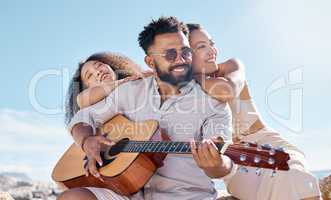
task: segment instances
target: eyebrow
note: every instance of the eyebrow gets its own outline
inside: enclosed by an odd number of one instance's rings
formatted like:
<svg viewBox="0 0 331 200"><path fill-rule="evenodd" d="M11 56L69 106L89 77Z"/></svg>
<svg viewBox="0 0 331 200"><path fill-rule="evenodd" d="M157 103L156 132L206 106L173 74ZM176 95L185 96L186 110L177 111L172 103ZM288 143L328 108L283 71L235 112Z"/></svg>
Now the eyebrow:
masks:
<svg viewBox="0 0 331 200"><path fill-rule="evenodd" d="M201 41L197 42L194 46L194 48L197 48L198 45L203 43L204 44L208 42L205 41Z"/></svg>
<svg viewBox="0 0 331 200"><path fill-rule="evenodd" d="M215 43L213 39L211 37L209 40L208 38L208 42L206 41L200 41L195 44L195 46L201 43L206 43L210 42Z"/></svg>
<svg viewBox="0 0 331 200"><path fill-rule="evenodd" d="M85 77L87 76L88 70L86 70L83 77L84 79L88 79Z"/></svg>
<svg viewBox="0 0 331 200"><path fill-rule="evenodd" d="M195 44L197 45L201 43L208 43L205 41L200 41Z"/></svg>
<svg viewBox="0 0 331 200"><path fill-rule="evenodd" d="M87 79L86 77L88 72L88 70L86 70L83 76L83 77ZM94 64L97 64L98 62L99 61L94 61Z"/></svg>

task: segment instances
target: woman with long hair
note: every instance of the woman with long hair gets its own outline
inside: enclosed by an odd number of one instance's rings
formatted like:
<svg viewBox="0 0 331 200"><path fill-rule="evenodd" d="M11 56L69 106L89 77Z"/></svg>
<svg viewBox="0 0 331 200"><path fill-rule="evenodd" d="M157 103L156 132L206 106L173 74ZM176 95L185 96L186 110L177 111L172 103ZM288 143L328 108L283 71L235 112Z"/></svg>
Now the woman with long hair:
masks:
<svg viewBox="0 0 331 200"><path fill-rule="evenodd" d="M288 163L290 167L290 171L280 171L273 177L272 170L264 169L257 169L249 167L243 169L244 173L237 171L232 175L224 179L228 191L234 196L240 199L256 200L301 199L320 199L320 192L316 178L306 169L304 153L281 137L279 133L266 126L256 108L253 100L251 97L244 74L243 65L237 60L231 59L221 64L216 64L217 50L215 45L207 31L198 24L188 24L190 45L193 50L193 72L196 79L208 94L221 101L228 101L232 112L233 120L233 142L252 142L260 145L265 144L270 144L274 147L282 146L286 152L290 154L290 159Z"/></svg>

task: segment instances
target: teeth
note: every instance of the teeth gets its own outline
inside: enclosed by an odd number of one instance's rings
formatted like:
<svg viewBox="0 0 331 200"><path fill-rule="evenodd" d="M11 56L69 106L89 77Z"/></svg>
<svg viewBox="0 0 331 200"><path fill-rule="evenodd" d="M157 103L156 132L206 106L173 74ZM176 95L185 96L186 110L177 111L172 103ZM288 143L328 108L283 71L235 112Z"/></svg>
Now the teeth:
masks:
<svg viewBox="0 0 331 200"><path fill-rule="evenodd" d="M173 71L177 72L181 72L184 71L184 68L180 67L178 68L173 69Z"/></svg>

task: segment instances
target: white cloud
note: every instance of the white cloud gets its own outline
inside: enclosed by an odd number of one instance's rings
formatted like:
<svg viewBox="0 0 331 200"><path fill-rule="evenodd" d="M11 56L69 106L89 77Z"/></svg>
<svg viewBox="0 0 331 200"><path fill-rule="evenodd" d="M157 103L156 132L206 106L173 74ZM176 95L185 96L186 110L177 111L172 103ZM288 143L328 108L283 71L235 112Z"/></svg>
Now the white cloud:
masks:
<svg viewBox="0 0 331 200"><path fill-rule="evenodd" d="M7 109L0 109L0 131L2 144L0 146L1 157L0 158L0 171L8 171L23 172L37 180L50 180L51 171L55 163L60 157L65 150L73 141L67 131L66 131L61 119L54 119L50 116L44 116L34 112L22 111Z"/></svg>
<svg viewBox="0 0 331 200"><path fill-rule="evenodd" d="M63 135L66 131L64 125L59 124L57 121L48 119L48 116L44 116L37 113L24 111L20 111L7 109L0 109L0 120L1 124L0 128L0 132L3 132L17 134L24 134L28 133L34 136L43 136L46 134L50 134L59 136Z"/></svg>

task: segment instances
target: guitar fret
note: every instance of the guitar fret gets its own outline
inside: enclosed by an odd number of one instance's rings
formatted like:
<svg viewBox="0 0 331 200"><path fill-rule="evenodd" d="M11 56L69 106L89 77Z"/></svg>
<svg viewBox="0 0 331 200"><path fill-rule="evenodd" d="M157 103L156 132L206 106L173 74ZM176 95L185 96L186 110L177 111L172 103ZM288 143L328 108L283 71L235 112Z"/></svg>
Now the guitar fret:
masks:
<svg viewBox="0 0 331 200"><path fill-rule="evenodd" d="M139 143L140 148L139 152L144 152L145 144L148 142L141 142L143 143Z"/></svg>
<svg viewBox="0 0 331 200"><path fill-rule="evenodd" d="M152 142L145 142L144 146L145 144L144 152L151 152L151 148Z"/></svg>
<svg viewBox="0 0 331 200"><path fill-rule="evenodd" d="M171 142L168 142L166 143L165 152L169 153L170 152Z"/></svg>
<svg viewBox="0 0 331 200"><path fill-rule="evenodd" d="M126 146L128 146L128 152L131 152L132 146L132 144L130 143Z"/></svg>
<svg viewBox="0 0 331 200"><path fill-rule="evenodd" d="M158 150L159 145L163 142L156 142L157 146L156 144L154 151L156 152L159 152L159 148Z"/></svg>
<svg viewBox="0 0 331 200"><path fill-rule="evenodd" d="M149 142L147 150L149 151L147 152L154 152L152 150L154 143L153 142Z"/></svg>
<svg viewBox="0 0 331 200"><path fill-rule="evenodd" d="M164 151L166 146L167 146L166 143L167 142L161 142L162 144L160 150L160 152L164 152L166 151ZM161 151L161 149L162 149L162 150Z"/></svg>
<svg viewBox="0 0 331 200"><path fill-rule="evenodd" d="M140 146L140 144L139 143L135 143L135 147L134 152L139 152Z"/></svg>
<svg viewBox="0 0 331 200"><path fill-rule="evenodd" d="M136 143L132 143L131 153L132 152L134 152L136 147Z"/></svg>
<svg viewBox="0 0 331 200"><path fill-rule="evenodd" d="M181 147L179 151L180 153L184 152L181 150L183 150L185 143L181 143L181 145L180 143Z"/></svg>
<svg viewBox="0 0 331 200"><path fill-rule="evenodd" d="M176 149L176 143L175 142L171 142L170 149L169 149L171 153L174 153Z"/></svg>
<svg viewBox="0 0 331 200"><path fill-rule="evenodd" d="M174 146L175 146L173 153L174 152L179 152L177 150L181 143L182 142L175 142Z"/></svg>
<svg viewBox="0 0 331 200"><path fill-rule="evenodd" d="M158 143L154 141L151 143L153 144L151 148L153 152L156 152L156 147L157 149Z"/></svg>
<svg viewBox="0 0 331 200"><path fill-rule="evenodd" d="M130 145L128 143L123 149L124 152L129 152L129 149Z"/></svg>
<svg viewBox="0 0 331 200"><path fill-rule="evenodd" d="M188 151L189 147L188 149L189 146L187 142L183 142L182 145L181 149L180 150L181 153L186 153L190 151Z"/></svg>
<svg viewBox="0 0 331 200"><path fill-rule="evenodd" d="M140 142L142 146L141 151L141 152L145 152L147 147L147 146L146 142Z"/></svg>
<svg viewBox="0 0 331 200"><path fill-rule="evenodd" d="M154 141L152 141L150 147L150 152L155 152L155 148L156 142Z"/></svg>
<svg viewBox="0 0 331 200"><path fill-rule="evenodd" d="M174 142L170 142L169 152L174 152L175 144Z"/></svg>
<svg viewBox="0 0 331 200"><path fill-rule="evenodd" d="M124 152L151 152L170 153L187 153L191 152L190 146L188 142L182 142L162 141L130 141L123 149Z"/></svg>
<svg viewBox="0 0 331 200"><path fill-rule="evenodd" d="M181 142L179 146L180 147L178 152L182 153L183 148L185 144L185 142Z"/></svg>
<svg viewBox="0 0 331 200"><path fill-rule="evenodd" d="M185 147L186 147L186 151L184 152L188 152L186 153L191 152L191 148L190 147L186 142Z"/></svg>
<svg viewBox="0 0 331 200"><path fill-rule="evenodd" d="M144 147L144 152L150 152L150 143L144 143L145 149Z"/></svg>
<svg viewBox="0 0 331 200"><path fill-rule="evenodd" d="M129 142L128 145L128 152L131 152L133 147L132 144L132 142Z"/></svg>
<svg viewBox="0 0 331 200"><path fill-rule="evenodd" d="M131 143L131 145L130 152L134 152L135 147L135 143Z"/></svg>

